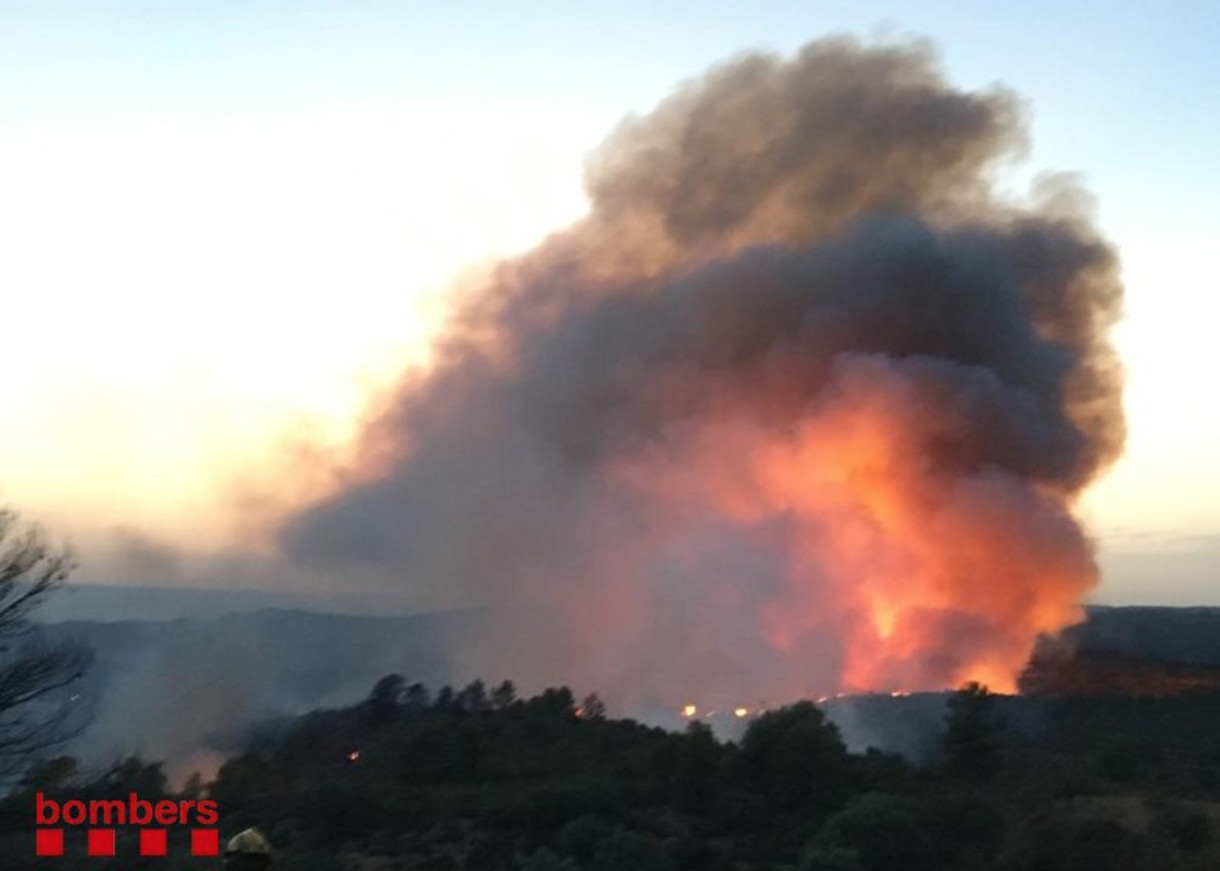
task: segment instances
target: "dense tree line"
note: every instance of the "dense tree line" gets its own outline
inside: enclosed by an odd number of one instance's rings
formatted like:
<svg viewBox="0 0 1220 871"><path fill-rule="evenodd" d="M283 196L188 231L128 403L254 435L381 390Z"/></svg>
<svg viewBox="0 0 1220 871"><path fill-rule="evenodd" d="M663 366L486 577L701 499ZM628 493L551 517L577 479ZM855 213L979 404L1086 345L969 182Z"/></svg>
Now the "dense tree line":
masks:
<svg viewBox="0 0 1220 871"><path fill-rule="evenodd" d="M393 674L379 681L364 701L348 709L321 711L264 727L207 785L195 778L181 794L209 794L219 802L226 832L257 824L271 836L285 868L301 871L389 871L393 869L487 869L491 871L903 871L1060 871L1212 868L1220 855L1214 838L1220 742L1204 723L1220 723L1220 699L1064 701L1038 711L1044 724L1037 739L1008 725L1014 701L970 685L948 699L940 756L921 767L877 751L852 755L822 709L806 701L755 716L738 742L721 741L700 721L677 733L609 717L596 695L579 700L565 687L521 699L511 683L430 690ZM0 863L6 868L34 868L29 849L29 805L36 790L51 795L172 795L159 765L130 759L97 776L80 771L72 759L54 757L30 767L19 789L1 803ZM80 859L78 868L209 868L205 859L127 859Z"/></svg>

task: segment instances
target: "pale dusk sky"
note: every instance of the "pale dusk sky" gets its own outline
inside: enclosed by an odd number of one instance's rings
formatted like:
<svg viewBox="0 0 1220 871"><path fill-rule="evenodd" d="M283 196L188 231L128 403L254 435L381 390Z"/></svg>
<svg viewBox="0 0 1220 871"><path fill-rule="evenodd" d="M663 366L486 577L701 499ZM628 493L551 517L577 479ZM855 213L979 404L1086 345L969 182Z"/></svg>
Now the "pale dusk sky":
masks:
<svg viewBox="0 0 1220 871"><path fill-rule="evenodd" d="M7 389L0 405L0 499L77 544L83 581L114 528L136 530L189 552L217 546L232 487L292 437L341 444L368 396L423 354L455 274L521 249L581 215L583 158L626 113L647 111L683 80L743 49L788 51L827 33L927 36L937 44L951 80L966 88L1003 82L1025 98L1032 148L1008 183L1016 190L1040 171L1074 171L1097 198L1099 222L1121 252L1129 302L1115 339L1129 371L1127 456L1086 496L1080 511L1099 542L1104 580L1094 599L1112 603L1220 604L1220 407L1214 382L1220 301L1211 250L1220 232L1220 67L1215 48L1220 8L1208 3L994 3L966 13L953 2L627 2L593 8L570 3L202 2L6 0L0 7L0 289L6 329L0 350Z"/></svg>

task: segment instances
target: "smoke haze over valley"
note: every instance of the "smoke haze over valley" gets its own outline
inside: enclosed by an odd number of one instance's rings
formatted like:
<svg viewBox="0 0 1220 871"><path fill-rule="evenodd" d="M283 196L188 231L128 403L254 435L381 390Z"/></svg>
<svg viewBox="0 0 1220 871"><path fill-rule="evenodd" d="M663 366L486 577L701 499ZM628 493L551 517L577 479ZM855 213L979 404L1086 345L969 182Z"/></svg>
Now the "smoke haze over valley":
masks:
<svg viewBox="0 0 1220 871"><path fill-rule="evenodd" d="M293 57L233 55L233 81L213 80L215 105L186 85L193 61L165 76L171 100L85 111L43 81L45 103L74 121L59 128L0 93L0 153L29 180L1 175L13 253L0 267L18 324L48 323L55 308L74 313L64 353L40 353L24 329L8 350L22 386L0 422L14 436L0 454L0 498L78 547L77 585L46 604L50 633L98 648L96 725L77 748L97 759L130 749L170 759L237 746L250 723L360 698L387 671L431 683L512 677L527 692L567 683L628 714L768 705L843 694L939 692L973 680L1014 692L1031 655L1099 602L1212 602L1216 538L1205 499L1215 464L1185 442L1210 443L1212 403L1179 402L1182 414L1148 411L1194 378L1147 379L1153 364L1175 373L1210 310L1181 302L1200 261L1168 206L1193 202L1135 131L1102 135L1028 56L991 59L987 40L934 18L928 40L896 30L837 36L824 20L776 24L765 10L691 52L660 50L646 37L666 10L621 32L555 38L583 54L518 81L490 46L448 59L403 50L397 24L363 36L359 75L256 82L249 69L293 69ZM1161 211L1116 190L1114 154L1147 158ZM1136 342L1152 301L1183 316L1160 348ZM1135 213L1176 240L1157 261L1129 221ZM1139 102L1126 66L1111 63L1117 105ZM1097 39L1147 74L1143 43ZM1182 134L1176 147L1186 168L1211 140ZM493 67L505 77L502 94L466 94ZM334 43L282 32L287 53ZM1085 83L1077 57L1059 49L1056 59ZM1207 192L1212 178L1200 167L1189 189ZM82 308L54 292L90 293ZM165 704L190 686L191 704Z"/></svg>
<svg viewBox="0 0 1220 871"><path fill-rule="evenodd" d="M430 590L438 600L487 609L488 622L454 654L471 671L499 662L526 680L596 685L614 701L639 704L689 693L786 699L839 690L939 689L973 678L1010 690L1036 639L1078 620L1080 601L1098 582L1091 544L1071 513L1080 490L1119 455L1124 440L1119 363L1106 337L1122 303L1115 253L1091 224L1084 196L1065 179L1045 179L1025 202L994 195L990 175L1024 144L1018 102L1004 89L968 93L948 85L925 44L875 45L835 37L810 44L790 59L751 53L714 68L643 117L627 119L589 161L590 215L466 289L425 373L410 376L385 401L330 491L286 517L277 540L296 565L382 586Z"/></svg>

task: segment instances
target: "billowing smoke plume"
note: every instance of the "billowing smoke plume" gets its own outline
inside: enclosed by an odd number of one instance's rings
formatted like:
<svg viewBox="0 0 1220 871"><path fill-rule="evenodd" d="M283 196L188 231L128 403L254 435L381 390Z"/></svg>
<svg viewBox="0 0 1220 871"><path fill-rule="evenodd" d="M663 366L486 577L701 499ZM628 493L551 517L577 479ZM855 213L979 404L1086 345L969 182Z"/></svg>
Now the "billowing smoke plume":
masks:
<svg viewBox="0 0 1220 871"><path fill-rule="evenodd" d="M426 375L409 378L364 435L364 459L330 495L285 521L279 540L292 559L350 577L373 575L434 593L433 599L483 606L488 619L465 651L468 671L596 688L618 703L779 700L837 690L935 688L975 678L1009 689L1036 636L1071 623L1097 575L1089 542L1071 513L1073 497L1122 449L1120 374L1106 336L1122 301L1115 254L1087 221L1069 184L1050 183L1035 206L1006 202L991 191L990 174L1024 145L1015 98L1003 90L967 94L945 84L926 45L870 46L838 38L813 43L791 60L752 54L715 69L643 117L626 120L590 162L589 217L497 271L464 299Z"/></svg>

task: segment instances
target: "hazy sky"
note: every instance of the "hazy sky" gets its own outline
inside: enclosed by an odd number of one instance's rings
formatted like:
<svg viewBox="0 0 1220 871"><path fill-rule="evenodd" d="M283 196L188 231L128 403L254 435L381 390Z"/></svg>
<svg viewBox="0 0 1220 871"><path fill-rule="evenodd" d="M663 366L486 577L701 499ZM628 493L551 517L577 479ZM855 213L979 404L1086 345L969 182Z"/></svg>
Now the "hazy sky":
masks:
<svg viewBox="0 0 1220 871"><path fill-rule="evenodd" d="M0 0L0 299L3 305L5 394L0 406L0 497L77 541L86 565L114 528L142 530L189 550L214 546L234 493L292 439L341 442L365 399L421 350L450 278L472 264L521 249L582 213L582 157L628 112L645 112L681 81L748 47L784 51L831 32L927 35L938 44L952 80L970 88L1002 81L1027 99L1032 150L1012 186L1043 170L1079 171L1097 198L1101 225L1122 249L1129 313L1117 336L1129 371L1127 456L1081 508L1101 542L1105 579L1098 601L1220 603L1220 418L1213 347L1220 302L1209 246L1220 234L1220 65L1215 48L1220 6L1202 2L995 2L963 14L961 2L438 3L406 2Z"/></svg>

